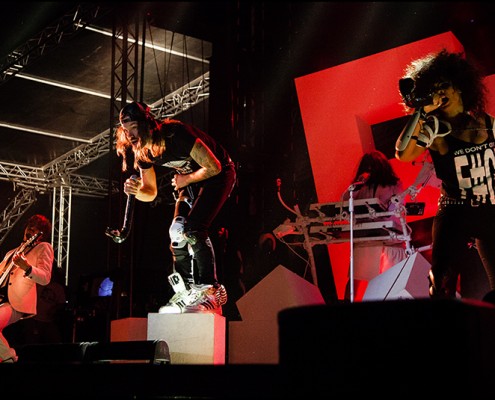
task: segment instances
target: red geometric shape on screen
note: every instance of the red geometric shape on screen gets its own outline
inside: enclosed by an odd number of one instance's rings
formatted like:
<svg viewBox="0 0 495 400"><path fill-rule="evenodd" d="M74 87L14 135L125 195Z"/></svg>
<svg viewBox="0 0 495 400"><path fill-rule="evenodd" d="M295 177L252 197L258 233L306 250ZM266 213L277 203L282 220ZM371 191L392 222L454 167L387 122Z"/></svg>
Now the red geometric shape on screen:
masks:
<svg viewBox="0 0 495 400"><path fill-rule="evenodd" d="M398 88L398 81L403 75L405 66L412 60L444 48L452 52L461 52L464 48L451 31L438 35L294 79L296 89L319 203L340 201L341 196L347 189L354 175L359 160L365 152L376 149L372 133L373 125L403 117L404 113ZM329 252L338 298L343 299L350 258L349 244L329 244ZM413 184L422 166L401 162L391 158L395 170L401 178L406 188ZM437 187L429 185L421 190L416 200L427 203L425 213L421 218L431 217L434 213L439 192ZM487 82L489 91L495 94L495 79L488 77ZM490 95L488 112L495 111L495 102ZM394 141L400 132L394 134Z"/></svg>

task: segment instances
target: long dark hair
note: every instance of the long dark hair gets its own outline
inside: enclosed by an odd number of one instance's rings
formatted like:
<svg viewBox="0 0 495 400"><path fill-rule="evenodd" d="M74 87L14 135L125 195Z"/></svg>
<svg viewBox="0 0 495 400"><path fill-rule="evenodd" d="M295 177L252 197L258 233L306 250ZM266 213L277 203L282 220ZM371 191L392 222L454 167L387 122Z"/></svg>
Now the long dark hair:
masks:
<svg viewBox="0 0 495 400"><path fill-rule="evenodd" d="M377 150L373 150L364 154L361 159L355 176L353 181L356 182L363 173L369 173L370 175L367 181L367 185L371 186L375 185L388 186L396 186L400 179L393 169L391 164L385 155L381 152Z"/></svg>
<svg viewBox="0 0 495 400"><path fill-rule="evenodd" d="M121 124L126 117L128 121L136 121L138 124L139 142L134 149L131 142L128 139L125 133L125 129L120 125L115 132L116 141L115 143L117 155L122 156L122 170L125 171L128 169L128 160L133 150L134 152L134 167L137 171L138 165L138 160L150 161L149 156L150 148L146 146L151 146L151 150L156 149L152 152L157 152L157 147L164 147L164 143L157 133L160 129L160 123L151 113L150 107L144 103L140 102L132 102L123 107L119 116Z"/></svg>

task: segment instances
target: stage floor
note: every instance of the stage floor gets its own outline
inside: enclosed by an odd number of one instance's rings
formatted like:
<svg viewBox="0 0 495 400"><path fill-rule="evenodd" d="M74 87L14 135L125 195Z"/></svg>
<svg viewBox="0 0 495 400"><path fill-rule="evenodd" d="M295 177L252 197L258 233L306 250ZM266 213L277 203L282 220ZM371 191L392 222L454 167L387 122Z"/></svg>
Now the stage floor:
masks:
<svg viewBox="0 0 495 400"><path fill-rule="evenodd" d="M335 365L327 367L321 363L297 366L265 365L187 365L123 364L0 364L0 374L2 381L2 398L47 398L52 400L65 399L120 399L124 400L181 399L249 399L336 398L340 399L362 396L378 395L382 399L415 398L429 398L433 395L472 399L495 395L493 384L488 380L472 381L463 367L445 366L438 360L436 367L424 369L411 365L392 365L388 368L363 371L357 366L355 375L349 366L339 369Z"/></svg>

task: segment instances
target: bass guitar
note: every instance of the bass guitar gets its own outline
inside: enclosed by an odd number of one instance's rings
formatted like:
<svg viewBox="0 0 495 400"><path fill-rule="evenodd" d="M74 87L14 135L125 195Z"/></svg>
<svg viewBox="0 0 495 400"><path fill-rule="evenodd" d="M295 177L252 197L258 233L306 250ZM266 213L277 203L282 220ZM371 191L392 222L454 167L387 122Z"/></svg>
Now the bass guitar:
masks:
<svg viewBox="0 0 495 400"><path fill-rule="evenodd" d="M19 255L27 254L31 249L35 247L37 238L41 236L44 232L38 232L26 241L22 243L20 247L10 256L5 265L2 269L0 279L0 288L2 288L9 275L11 271L15 265L13 261L14 256ZM4 300L5 295L0 294L0 303Z"/></svg>

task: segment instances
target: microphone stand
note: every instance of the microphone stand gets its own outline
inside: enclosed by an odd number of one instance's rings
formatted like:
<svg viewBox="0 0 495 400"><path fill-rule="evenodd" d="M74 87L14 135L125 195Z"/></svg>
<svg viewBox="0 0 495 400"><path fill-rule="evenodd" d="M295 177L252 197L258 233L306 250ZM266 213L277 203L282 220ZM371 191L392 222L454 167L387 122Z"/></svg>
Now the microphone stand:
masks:
<svg viewBox="0 0 495 400"><path fill-rule="evenodd" d="M354 231L354 204L353 193L356 188L356 184L351 184L348 189L349 193L349 200L348 200L350 220L350 268L349 272L350 294L350 302L353 303L354 301Z"/></svg>

